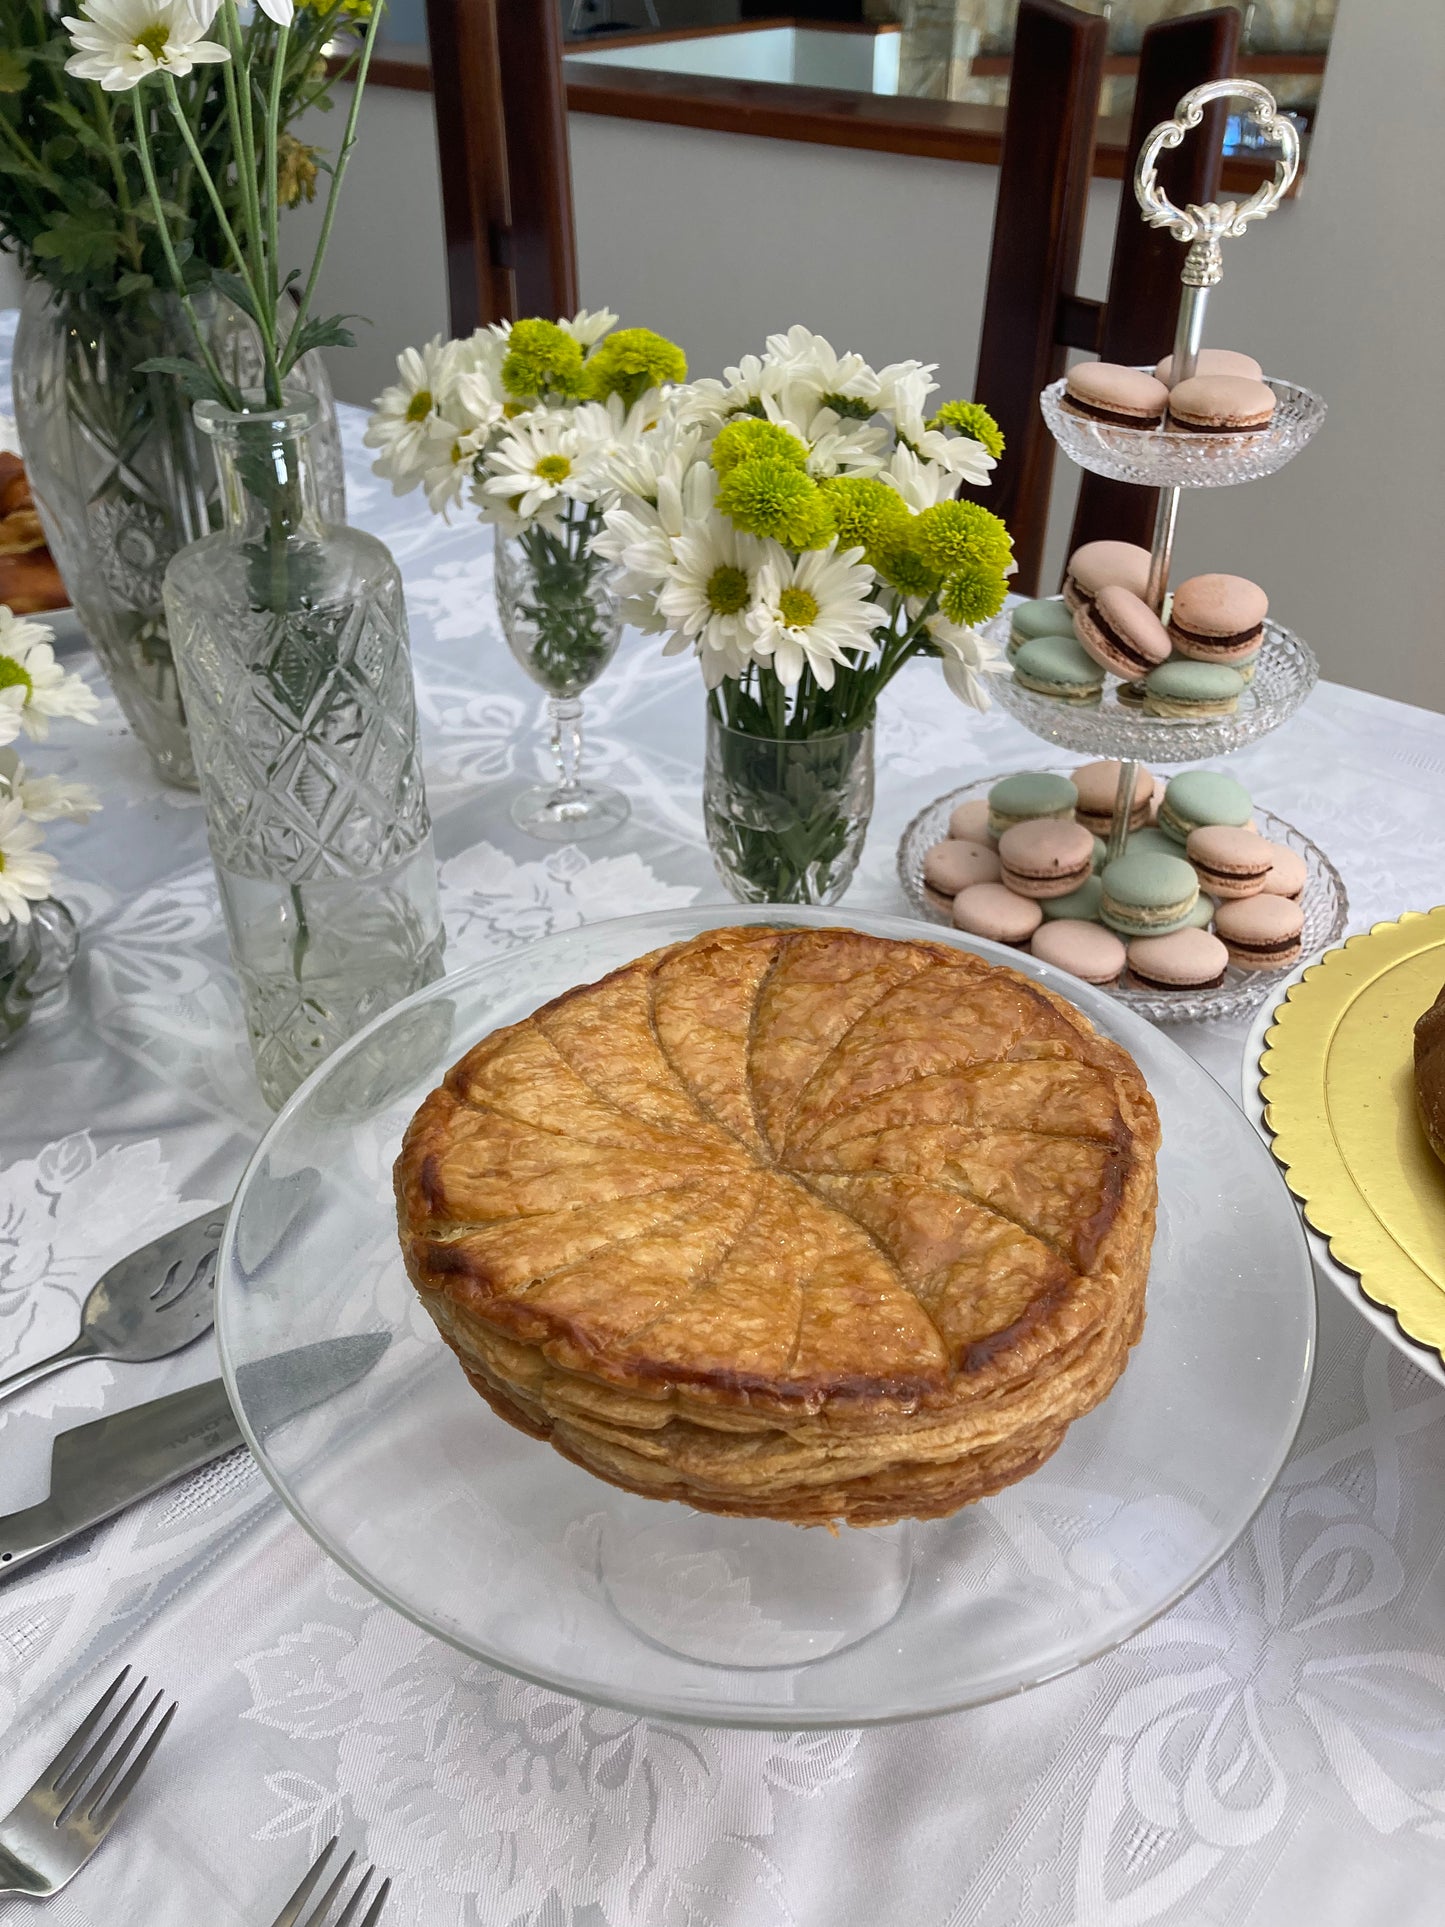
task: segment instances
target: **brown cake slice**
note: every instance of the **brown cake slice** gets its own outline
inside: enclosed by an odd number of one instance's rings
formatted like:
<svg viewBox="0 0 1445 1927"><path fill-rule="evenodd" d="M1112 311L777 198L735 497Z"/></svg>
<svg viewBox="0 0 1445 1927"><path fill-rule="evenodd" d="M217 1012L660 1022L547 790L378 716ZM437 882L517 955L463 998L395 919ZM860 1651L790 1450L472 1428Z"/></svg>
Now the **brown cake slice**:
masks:
<svg viewBox="0 0 1445 1927"><path fill-rule="evenodd" d="M1414 1074L1417 1103L1423 1127L1431 1147L1438 1158L1445 1162L1445 987L1443 985L1432 1006L1419 1017L1414 1028Z"/></svg>

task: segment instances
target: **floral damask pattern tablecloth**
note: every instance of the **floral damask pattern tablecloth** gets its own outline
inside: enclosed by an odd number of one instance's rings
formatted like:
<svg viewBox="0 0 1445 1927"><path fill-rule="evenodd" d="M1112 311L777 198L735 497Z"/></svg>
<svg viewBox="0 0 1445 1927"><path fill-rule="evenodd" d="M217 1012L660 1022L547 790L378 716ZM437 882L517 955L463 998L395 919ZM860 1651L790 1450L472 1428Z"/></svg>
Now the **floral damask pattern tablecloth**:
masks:
<svg viewBox="0 0 1445 1927"><path fill-rule="evenodd" d="M1277 1489L1236 1551L1182 1604L1111 1657L1015 1701L901 1730L787 1736L649 1724L522 1684L430 1640L327 1564L238 1452L0 1586L0 1811L19 1793L121 1658L145 1667L183 1707L143 1791L101 1856L43 1916L56 1927L265 1927L318 1842L336 1830L393 1874L395 1927L1063 1927L1435 1926L1445 1865L1445 1378L1413 1367L1326 1289L1319 1368L1299 1442ZM63 729L35 762L94 782L107 801L100 819L53 836L85 934L76 976L0 1069L0 1368L45 1354L72 1336L79 1300L106 1262L228 1192L267 1117L253 1086L196 800L158 790L108 698L101 732ZM634 636L589 702L593 765L632 796L632 824L599 846L543 850L511 829L506 803L538 767L542 700L509 659L492 614L489 542L475 526L442 527L412 501L394 502L367 473L349 416L351 513L390 542L405 572L453 966L601 916L720 899L700 823L701 701L693 671ZM1438 830L1445 804L1445 720L1327 684L1286 731L1232 760L1259 797L1318 840L1346 876L1355 927L1445 897ZM879 735L879 808L851 902L900 911L892 856L901 827L924 801L973 776L1050 759L1005 716L969 717L923 667L890 693ZM152 1368L85 1364L41 1384L0 1412L0 1511L41 1498L54 1430L215 1373L212 1343ZM1242 1030L1215 1028L1183 1039L1234 1092ZM31 1902L0 1901L4 1927L33 1918Z"/></svg>

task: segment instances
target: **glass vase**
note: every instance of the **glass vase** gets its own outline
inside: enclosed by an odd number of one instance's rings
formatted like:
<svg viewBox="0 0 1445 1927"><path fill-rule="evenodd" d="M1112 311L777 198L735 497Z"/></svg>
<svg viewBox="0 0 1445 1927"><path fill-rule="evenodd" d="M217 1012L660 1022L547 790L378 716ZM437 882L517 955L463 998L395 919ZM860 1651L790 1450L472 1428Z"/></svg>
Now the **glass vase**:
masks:
<svg viewBox="0 0 1445 1927"><path fill-rule="evenodd" d="M703 793L705 829L716 868L731 895L741 902L824 905L838 902L854 875L864 844L873 801L873 728L786 740L745 734L724 724L709 703Z"/></svg>
<svg viewBox="0 0 1445 1927"><path fill-rule="evenodd" d="M64 905L54 898L32 904L28 923L9 918L0 922L0 1053L13 1046L28 1022L37 1001L64 981L75 959L77 947L76 925Z"/></svg>
<svg viewBox="0 0 1445 1927"><path fill-rule="evenodd" d="M188 354L192 339L178 300L152 293L123 303L60 293L38 280L25 289L13 360L14 407L24 460L45 531L71 599L126 717L164 782L194 789L195 774L162 599L166 565L180 548L221 525L215 467L192 419L191 406L174 377L139 374L138 365L154 356ZM245 389L259 381L259 346L240 310L214 294L202 294L196 306L222 370ZM311 354L297 367L296 384L317 397L322 409L321 499L328 521L346 520L342 455L329 383L319 355Z"/></svg>
<svg viewBox="0 0 1445 1927"><path fill-rule="evenodd" d="M213 402L197 403L194 414L214 453L226 525L176 554L166 572L165 601L223 908L261 1090L277 1106L336 1046L384 1009L441 974L443 941L400 574L386 547L372 536L322 520L315 481L321 406L298 390L281 410L235 413Z"/></svg>
<svg viewBox="0 0 1445 1927"><path fill-rule="evenodd" d="M511 804L512 820L527 833L544 841L578 841L593 838L622 824L631 812L627 798L615 788L581 781L583 744L580 694L602 674L616 653L623 627L620 604L612 589L612 565L589 551L585 519L550 527L535 523L514 534L496 531L494 574L498 612L509 647L525 671L550 696L551 746L558 772L556 781L527 788Z"/></svg>

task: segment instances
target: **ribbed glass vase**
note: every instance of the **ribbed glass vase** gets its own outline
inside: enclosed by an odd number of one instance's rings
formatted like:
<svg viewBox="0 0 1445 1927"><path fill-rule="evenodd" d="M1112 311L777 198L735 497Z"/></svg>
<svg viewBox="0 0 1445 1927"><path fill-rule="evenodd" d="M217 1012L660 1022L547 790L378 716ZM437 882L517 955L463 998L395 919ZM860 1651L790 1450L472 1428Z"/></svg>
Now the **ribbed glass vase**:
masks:
<svg viewBox="0 0 1445 1927"><path fill-rule="evenodd" d="M262 1092L276 1106L340 1043L384 1009L441 974L443 940L400 573L385 546L367 533L323 521L316 492L320 405L298 390L280 410L239 413L202 401L194 412L214 451L226 524L174 556L166 572L165 601L223 907Z"/></svg>
<svg viewBox="0 0 1445 1927"><path fill-rule="evenodd" d="M873 804L873 728L784 739L745 734L724 724L709 703L703 794L705 830L716 868L728 891L741 902L825 905L837 902L849 886L862 852Z"/></svg>

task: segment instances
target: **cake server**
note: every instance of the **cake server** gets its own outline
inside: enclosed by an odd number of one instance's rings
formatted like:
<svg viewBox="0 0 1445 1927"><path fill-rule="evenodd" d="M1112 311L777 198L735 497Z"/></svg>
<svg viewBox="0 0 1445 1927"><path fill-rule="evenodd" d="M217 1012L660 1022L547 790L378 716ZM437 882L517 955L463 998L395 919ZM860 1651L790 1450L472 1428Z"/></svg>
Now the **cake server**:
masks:
<svg viewBox="0 0 1445 1927"><path fill-rule="evenodd" d="M219 1378L67 1430L53 1442L50 1496L38 1504L0 1518L0 1577L244 1442L223 1382ZM239 1368L242 1397L254 1426L264 1434L349 1387L370 1371L390 1342L387 1334L375 1333L324 1340Z"/></svg>

